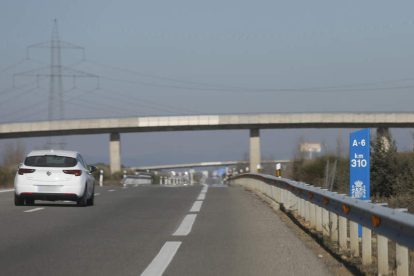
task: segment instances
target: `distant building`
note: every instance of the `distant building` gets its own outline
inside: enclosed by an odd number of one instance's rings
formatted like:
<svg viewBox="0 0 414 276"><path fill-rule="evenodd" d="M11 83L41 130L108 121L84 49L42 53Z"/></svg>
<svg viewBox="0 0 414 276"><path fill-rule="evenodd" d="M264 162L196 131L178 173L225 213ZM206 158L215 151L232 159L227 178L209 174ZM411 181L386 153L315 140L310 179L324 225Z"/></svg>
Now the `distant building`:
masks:
<svg viewBox="0 0 414 276"><path fill-rule="evenodd" d="M300 146L300 152L303 152L308 153L308 158L311 159L313 158L313 153L320 153L321 151L321 144L319 143L301 143Z"/></svg>

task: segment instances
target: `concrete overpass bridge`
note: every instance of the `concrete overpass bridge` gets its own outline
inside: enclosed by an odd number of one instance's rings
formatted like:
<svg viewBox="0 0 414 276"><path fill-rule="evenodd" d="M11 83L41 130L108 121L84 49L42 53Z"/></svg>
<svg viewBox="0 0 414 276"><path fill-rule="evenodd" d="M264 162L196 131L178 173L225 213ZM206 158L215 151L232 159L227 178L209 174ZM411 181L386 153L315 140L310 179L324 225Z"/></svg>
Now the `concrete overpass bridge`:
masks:
<svg viewBox="0 0 414 276"><path fill-rule="evenodd" d="M231 166L240 164L244 164L248 165L251 161L226 161L222 162L206 162L196 163L178 164L162 165L150 166L132 167L128 169L135 170L157 170L170 169L191 168L202 167L223 166ZM262 159L261 164L273 164L280 163L284 164L289 163L292 161L290 160L263 160Z"/></svg>
<svg viewBox="0 0 414 276"><path fill-rule="evenodd" d="M214 130L250 129L250 171L254 171L260 162L260 129L312 128L354 128L377 127L400 128L414 128L414 113L295 113L291 114L255 114L233 115L215 115L181 116L140 117L126 118L91 119L33 122L0 124L0 139L71 135L97 134L110 133L110 163L112 172L119 171L121 167L120 142L120 133L167 131Z"/></svg>

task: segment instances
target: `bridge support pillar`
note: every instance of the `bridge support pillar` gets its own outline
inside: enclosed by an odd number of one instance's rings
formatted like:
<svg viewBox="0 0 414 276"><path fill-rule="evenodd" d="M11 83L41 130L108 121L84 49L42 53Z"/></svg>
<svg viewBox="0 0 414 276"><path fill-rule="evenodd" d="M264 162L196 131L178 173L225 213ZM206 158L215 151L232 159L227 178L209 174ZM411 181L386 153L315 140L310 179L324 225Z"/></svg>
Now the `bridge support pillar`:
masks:
<svg viewBox="0 0 414 276"><path fill-rule="evenodd" d="M111 173L114 173L121 170L121 161L120 142L120 134L118 133L111 133L110 136L110 167Z"/></svg>
<svg viewBox="0 0 414 276"><path fill-rule="evenodd" d="M190 170L190 185L194 185L194 180L193 176L194 174L194 170L192 167Z"/></svg>
<svg viewBox="0 0 414 276"><path fill-rule="evenodd" d="M250 171L251 173L255 173L257 172L258 164L259 166L261 161L260 152L260 130L258 129L250 129Z"/></svg>

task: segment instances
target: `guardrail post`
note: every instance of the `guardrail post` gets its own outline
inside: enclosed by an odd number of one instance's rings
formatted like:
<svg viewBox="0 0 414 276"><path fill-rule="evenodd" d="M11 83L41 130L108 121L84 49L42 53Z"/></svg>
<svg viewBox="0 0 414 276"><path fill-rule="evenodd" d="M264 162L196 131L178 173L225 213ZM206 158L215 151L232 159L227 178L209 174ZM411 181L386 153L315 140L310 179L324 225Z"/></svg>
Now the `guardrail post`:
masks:
<svg viewBox="0 0 414 276"><path fill-rule="evenodd" d="M330 234L329 225L330 227L329 220L329 211L325 210L327 209L322 208L322 217L323 235L325 236L329 236Z"/></svg>
<svg viewBox="0 0 414 276"><path fill-rule="evenodd" d="M372 262L372 239L371 230L365 227L362 227L362 264L365 265L370 265Z"/></svg>
<svg viewBox="0 0 414 276"><path fill-rule="evenodd" d="M290 210L290 195L289 195L290 193L286 190L284 190L285 194L285 208Z"/></svg>
<svg viewBox="0 0 414 276"><path fill-rule="evenodd" d="M276 201L279 203L281 203L280 189L279 188L275 186L276 192Z"/></svg>
<svg viewBox="0 0 414 276"><path fill-rule="evenodd" d="M305 220L308 222L310 222L310 202L306 200L305 201Z"/></svg>
<svg viewBox="0 0 414 276"><path fill-rule="evenodd" d="M316 219L316 231L322 232L323 228L322 221L322 209L321 207L316 205L315 213Z"/></svg>
<svg viewBox="0 0 414 276"><path fill-rule="evenodd" d="M396 254L397 272L397 276L408 276L409 274L409 255L408 248L396 243Z"/></svg>
<svg viewBox="0 0 414 276"><path fill-rule="evenodd" d="M377 234L377 251L378 271L378 275L388 275L389 271L388 262L388 239L385 237L381 235Z"/></svg>
<svg viewBox="0 0 414 276"><path fill-rule="evenodd" d="M295 194L293 192L294 197L294 201L295 209L296 211L300 210L298 209L299 207L299 197Z"/></svg>
<svg viewBox="0 0 414 276"><path fill-rule="evenodd" d="M352 256L357 257L359 257L359 246L358 229L358 224L355 222L354 221L350 221L350 247Z"/></svg>
<svg viewBox="0 0 414 276"><path fill-rule="evenodd" d="M302 218L306 219L306 207L305 200L303 199L301 199L301 214Z"/></svg>
<svg viewBox="0 0 414 276"><path fill-rule="evenodd" d="M330 228L331 240L335 242L339 241L338 240L338 219L336 214L332 212L329 212L330 216Z"/></svg>
<svg viewBox="0 0 414 276"><path fill-rule="evenodd" d="M345 251L347 248L347 220L345 217L339 216L339 244L340 250Z"/></svg>
<svg viewBox="0 0 414 276"><path fill-rule="evenodd" d="M290 207L290 200L289 195L290 197L289 193L290 195L289 191L285 190L284 189L285 193L285 205L287 209L290 209L291 205Z"/></svg>
<svg viewBox="0 0 414 276"><path fill-rule="evenodd" d="M274 198L273 195L273 188L272 190L273 186L270 184L269 183L267 188L268 192L268 196L273 199Z"/></svg>
<svg viewBox="0 0 414 276"><path fill-rule="evenodd" d="M293 207L294 212L296 210L297 212L298 208L298 197L293 193L292 192L292 196L293 202L292 200Z"/></svg>
<svg viewBox="0 0 414 276"><path fill-rule="evenodd" d="M271 195L272 199L276 201L276 194L275 187L272 185L270 185Z"/></svg>
<svg viewBox="0 0 414 276"><path fill-rule="evenodd" d="M289 210L293 211L293 195L292 193L288 191L287 194L288 192L289 206Z"/></svg>
<svg viewBox="0 0 414 276"><path fill-rule="evenodd" d="M316 205L312 203L310 203L310 226L311 228L315 228L316 224Z"/></svg>
<svg viewBox="0 0 414 276"><path fill-rule="evenodd" d="M284 191L281 187L279 190L280 190L279 194L280 192L280 203L284 205Z"/></svg>

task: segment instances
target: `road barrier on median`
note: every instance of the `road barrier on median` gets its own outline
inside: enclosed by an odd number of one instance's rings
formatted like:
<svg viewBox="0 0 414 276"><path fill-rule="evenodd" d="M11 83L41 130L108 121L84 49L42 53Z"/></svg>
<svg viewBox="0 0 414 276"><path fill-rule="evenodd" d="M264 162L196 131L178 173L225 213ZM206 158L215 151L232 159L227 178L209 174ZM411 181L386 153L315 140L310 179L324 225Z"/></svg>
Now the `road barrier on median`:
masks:
<svg viewBox="0 0 414 276"><path fill-rule="evenodd" d="M377 234L377 247L378 275L389 275L388 244L388 239L396 241L396 254L397 276L409 275L409 249L414 250L414 215L405 212L401 209L392 209L381 204L377 204L353 198L304 183L262 174L250 174L246 173L227 179L228 184L238 185L257 190L281 204L288 210L297 211L298 215L310 223L310 227L315 229L330 237L333 242L338 242L340 250L348 250L348 220L350 227L350 251L355 258L360 256L359 249L358 224L362 225L362 265L368 265L372 263L372 230Z"/></svg>

